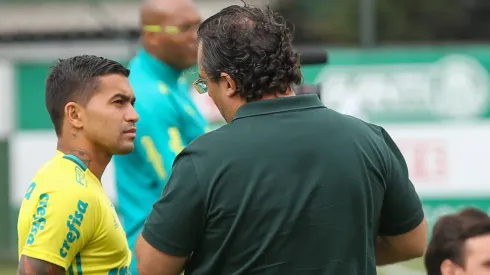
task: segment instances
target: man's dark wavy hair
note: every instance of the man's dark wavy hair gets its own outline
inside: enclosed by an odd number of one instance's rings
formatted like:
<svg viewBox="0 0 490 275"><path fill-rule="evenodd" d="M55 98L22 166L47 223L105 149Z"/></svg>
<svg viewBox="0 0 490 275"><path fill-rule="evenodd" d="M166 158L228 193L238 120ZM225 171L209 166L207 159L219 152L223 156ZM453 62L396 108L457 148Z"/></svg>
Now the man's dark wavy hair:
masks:
<svg viewBox="0 0 490 275"><path fill-rule="evenodd" d="M261 99L264 95L278 93L284 94L293 84L298 85L302 83L302 75L300 70L299 55L292 47L292 27L286 23L283 17L273 11L268 7L261 9L244 4L243 8L237 5L229 6L206 20L200 25L198 32L198 40L201 44L202 56L202 68L209 76L210 80L214 82L218 81L222 72L228 73L237 85L237 92L248 102Z"/></svg>

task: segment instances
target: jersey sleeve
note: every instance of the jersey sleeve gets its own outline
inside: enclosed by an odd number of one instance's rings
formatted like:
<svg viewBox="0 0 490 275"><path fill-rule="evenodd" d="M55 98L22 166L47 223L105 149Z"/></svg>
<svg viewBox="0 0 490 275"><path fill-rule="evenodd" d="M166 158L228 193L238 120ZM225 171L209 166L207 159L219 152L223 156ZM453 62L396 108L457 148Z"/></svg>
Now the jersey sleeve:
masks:
<svg viewBox="0 0 490 275"><path fill-rule="evenodd" d="M142 84L135 85L135 93L140 94L146 93L143 99L136 102L136 108L140 116L137 135L135 142L135 151L141 152L142 156L151 168L150 170L155 183L162 189L165 185L171 172L174 160L179 153L183 150L184 146L181 133L182 129L177 128L175 125L179 118L174 116L179 115L180 109L174 106L175 102L171 97L167 86L162 84L152 83ZM164 86L166 90L154 91L156 89L163 89Z"/></svg>
<svg viewBox="0 0 490 275"><path fill-rule="evenodd" d="M187 87L187 91L185 94L186 98L186 104L181 104L179 107L182 113L185 122L182 128L182 136L184 144L188 144L201 135L208 131L208 126L205 118L195 103L192 97L191 93L194 92Z"/></svg>
<svg viewBox="0 0 490 275"><path fill-rule="evenodd" d="M175 157L178 153L176 150L182 150L180 149L171 149L172 141L171 135L176 134L168 122L164 119L159 120L157 112L151 114L147 112L141 112L140 115L141 118L138 124L138 132L135 141L135 151L141 152L142 156L146 161L150 168L149 170L153 179L152 184L156 183L162 189L167 181L172 168L172 164Z"/></svg>
<svg viewBox="0 0 490 275"><path fill-rule="evenodd" d="M153 247L169 255L180 257L186 257L190 255L197 245L204 230L205 223L204 194L200 185L198 177L191 155L182 152L178 157L168 183L165 187L160 200L155 203L152 210L147 218L142 234L143 238Z"/></svg>
<svg viewBox="0 0 490 275"><path fill-rule="evenodd" d="M26 242L20 254L52 263L67 269L70 265L75 257L91 240L95 233L100 216L100 208L98 198L88 190L82 188L67 188L41 193L38 198L38 204L31 214L33 219Z"/></svg>
<svg viewBox="0 0 490 275"><path fill-rule="evenodd" d="M182 131L183 131L182 135L184 144L189 144L195 139L208 131L208 127L205 120L202 116L197 108L189 105L185 106L186 110L183 111L188 118L186 119L190 122L183 127Z"/></svg>
<svg viewBox="0 0 490 275"><path fill-rule="evenodd" d="M382 208L380 224L379 235L386 236L393 236L406 233L416 228L424 220L424 213L420 199L409 177L408 168L403 156L396 144L385 130L381 129L382 136L385 143L385 159L387 175L386 176L386 190Z"/></svg>

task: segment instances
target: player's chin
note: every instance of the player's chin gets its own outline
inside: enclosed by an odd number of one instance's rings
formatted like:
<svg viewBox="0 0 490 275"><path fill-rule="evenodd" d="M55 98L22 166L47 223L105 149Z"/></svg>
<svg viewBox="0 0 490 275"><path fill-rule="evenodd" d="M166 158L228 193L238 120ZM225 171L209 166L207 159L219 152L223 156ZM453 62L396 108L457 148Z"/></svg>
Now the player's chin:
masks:
<svg viewBox="0 0 490 275"><path fill-rule="evenodd" d="M125 144L121 144L116 148L113 150L113 154L116 155L123 155L131 153L134 149L134 142L132 141L130 142L126 142Z"/></svg>

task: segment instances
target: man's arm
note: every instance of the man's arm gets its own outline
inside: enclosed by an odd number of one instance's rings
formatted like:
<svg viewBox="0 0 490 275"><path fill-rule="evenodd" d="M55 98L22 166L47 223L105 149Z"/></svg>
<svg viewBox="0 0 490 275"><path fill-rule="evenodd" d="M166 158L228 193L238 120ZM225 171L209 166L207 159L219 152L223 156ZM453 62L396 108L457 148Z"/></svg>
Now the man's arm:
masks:
<svg viewBox="0 0 490 275"><path fill-rule="evenodd" d="M384 265L404 261L423 256L427 243L427 223L424 216L422 205L413 185L409 178L407 165L400 151L395 143L384 129L380 129L386 145L386 151L385 155L386 163L386 191L381 212L379 234L377 242L377 265Z"/></svg>
<svg viewBox="0 0 490 275"><path fill-rule="evenodd" d="M187 257L177 257L169 255L161 251L156 249L152 246L140 235L136 243L136 253L138 261L138 273L141 275L151 275L155 274L162 275L175 275L180 274L184 270L184 266L187 259Z"/></svg>
<svg viewBox="0 0 490 275"><path fill-rule="evenodd" d="M203 234L205 221L205 211L204 194L200 186L195 166L191 156L184 150L177 158L171 175L159 201L154 204L151 212L146 220L142 235L136 245L136 254L138 265L139 275L177 275L181 273L185 262L195 249Z"/></svg>
<svg viewBox="0 0 490 275"><path fill-rule="evenodd" d="M57 265L41 260L22 255L18 267L17 274L20 275L65 275L65 269Z"/></svg>
<svg viewBox="0 0 490 275"><path fill-rule="evenodd" d="M420 245L426 243L427 243L427 223L425 219L415 229L405 234L394 236L379 236L377 240L376 263L379 266L391 264L416 258L423 256L426 246Z"/></svg>
<svg viewBox="0 0 490 275"><path fill-rule="evenodd" d="M29 232L35 232L35 234L30 234L26 242L21 249L21 257L18 266L18 270L20 274L51 274L46 272L54 272L60 268L65 272L72 263L75 257L85 246L92 238L95 232L99 218L98 214L99 208L99 203L95 196L85 187L77 183L63 182L67 187L41 194L37 197L32 197L29 199L39 199L39 207L35 208L34 219Z"/></svg>

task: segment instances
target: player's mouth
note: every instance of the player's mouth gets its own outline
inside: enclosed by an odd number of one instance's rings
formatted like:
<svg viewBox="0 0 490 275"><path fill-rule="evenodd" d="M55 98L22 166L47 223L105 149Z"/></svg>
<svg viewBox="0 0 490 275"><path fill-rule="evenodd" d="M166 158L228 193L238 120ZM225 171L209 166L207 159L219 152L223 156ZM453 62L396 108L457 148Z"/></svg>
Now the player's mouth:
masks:
<svg viewBox="0 0 490 275"><path fill-rule="evenodd" d="M134 138L136 135L136 128L134 127L135 128L130 128L130 129L123 132L126 135Z"/></svg>

